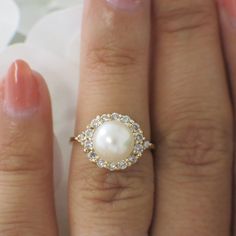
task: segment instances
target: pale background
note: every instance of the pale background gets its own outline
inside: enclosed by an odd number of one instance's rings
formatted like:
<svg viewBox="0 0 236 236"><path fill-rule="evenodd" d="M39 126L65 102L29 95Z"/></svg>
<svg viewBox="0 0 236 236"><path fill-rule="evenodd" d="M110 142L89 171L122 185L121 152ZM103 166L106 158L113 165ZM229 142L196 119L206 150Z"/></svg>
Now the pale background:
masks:
<svg viewBox="0 0 236 236"><path fill-rule="evenodd" d="M67 217L66 208L67 210L66 202L67 180L71 146L68 141L73 132L77 92L77 88L79 77L79 49L81 29L82 3L83 0L0 0L0 76L2 79L10 63L16 59L24 59L36 70L40 72L45 78L48 84L52 99L54 119L55 147L55 153L54 157L55 163L55 194L58 219L61 236L68 235Z"/></svg>

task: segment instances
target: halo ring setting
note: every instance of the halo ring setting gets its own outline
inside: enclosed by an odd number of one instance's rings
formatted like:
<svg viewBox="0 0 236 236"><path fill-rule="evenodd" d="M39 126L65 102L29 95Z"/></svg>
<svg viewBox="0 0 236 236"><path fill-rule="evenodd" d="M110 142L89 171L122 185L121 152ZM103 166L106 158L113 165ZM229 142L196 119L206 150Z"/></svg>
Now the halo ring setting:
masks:
<svg viewBox="0 0 236 236"><path fill-rule="evenodd" d="M88 125L86 130L81 133L77 136L71 138L71 141L80 143L83 147L86 154L88 158L91 162L96 163L99 168L103 168L107 169L111 171L119 170L123 170L137 163L140 158L145 150L154 148L154 145L145 138L139 124L137 123L127 115L124 115L116 113L110 114L104 114L93 119L89 125Z"/></svg>

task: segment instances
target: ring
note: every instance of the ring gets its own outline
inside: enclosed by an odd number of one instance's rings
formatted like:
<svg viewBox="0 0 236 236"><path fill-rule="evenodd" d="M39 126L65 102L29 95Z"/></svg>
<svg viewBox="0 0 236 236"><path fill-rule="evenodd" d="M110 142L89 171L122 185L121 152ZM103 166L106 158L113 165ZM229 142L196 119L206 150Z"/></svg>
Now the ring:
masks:
<svg viewBox="0 0 236 236"><path fill-rule="evenodd" d="M129 117L129 116L116 113L111 114L104 114L93 119L89 125L88 125L86 130L77 136L71 138L71 142L76 142L80 143L83 147L85 153L87 153L88 158L91 162L96 163L99 168L103 168L108 169L112 171L119 170L123 170L132 165L136 163L140 158L145 150L150 149L154 149L154 145L144 137L143 132L140 127L141 126Z"/></svg>

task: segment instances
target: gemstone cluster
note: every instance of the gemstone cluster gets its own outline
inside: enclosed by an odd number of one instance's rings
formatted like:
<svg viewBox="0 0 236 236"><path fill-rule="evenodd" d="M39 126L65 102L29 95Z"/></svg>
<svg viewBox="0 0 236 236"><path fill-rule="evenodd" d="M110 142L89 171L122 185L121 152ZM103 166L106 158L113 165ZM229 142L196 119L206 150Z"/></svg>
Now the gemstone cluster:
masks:
<svg viewBox="0 0 236 236"><path fill-rule="evenodd" d="M75 138L83 147L86 154L87 152L88 159L92 162L96 163L99 168L104 168L108 169L112 171L119 170L123 170L132 165L136 163L142 155L145 150L150 148L153 145L148 141L146 140L140 127L138 123L137 123L128 116L116 113L111 114L104 114L93 119L87 129Z"/></svg>

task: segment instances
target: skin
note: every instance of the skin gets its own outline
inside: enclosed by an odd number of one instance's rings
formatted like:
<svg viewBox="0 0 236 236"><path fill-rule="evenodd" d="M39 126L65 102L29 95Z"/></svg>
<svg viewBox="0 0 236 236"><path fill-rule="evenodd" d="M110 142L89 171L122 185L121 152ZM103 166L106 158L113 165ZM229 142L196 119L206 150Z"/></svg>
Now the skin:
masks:
<svg viewBox="0 0 236 236"><path fill-rule="evenodd" d="M75 134L81 132L91 120L99 114L116 112L129 115L140 124L147 138L153 140L157 147L156 152L147 151L139 162L125 171L111 172L98 168L88 161L81 147L77 144L73 145L68 192L69 196L69 217L71 236L158 236L225 236L232 235L233 189L234 129L234 108L231 93L235 94L235 69L236 53L234 44L236 37L236 31L232 30L225 18L221 19L222 32L219 26L216 3L212 0L162 0L142 1L133 8L123 3L121 8L105 1L97 0L87 0L84 13L81 53L81 69L77 118ZM41 102L36 112L21 116L7 113L4 107L4 83L0 87L0 235L9 236L23 235L28 236L58 236L53 199L52 176L52 127L50 103L48 92L42 78L37 75L40 86ZM224 52L222 48L220 31L224 37ZM223 58L227 59L227 68ZM232 85L229 90L229 79ZM219 11L223 11L220 4Z"/></svg>
<svg viewBox="0 0 236 236"><path fill-rule="evenodd" d="M231 94L233 102L233 108L235 111L236 89L236 56L236 48L234 44L234 43L236 39L236 28L234 22L235 22L236 12L236 6L234 2L230 1L220 1L219 4L219 10L220 20L223 38L223 43L225 58L226 60L227 70L229 82L231 89ZM236 235L235 225L236 221L236 219L234 216L234 227L233 225L234 231L234 235ZM234 172L233 174L235 179L235 165L234 163L233 170L234 168ZM235 201L235 193L233 196L233 200ZM234 206L234 210L233 210L235 213L235 203ZM234 159L235 157L235 152L234 154ZM234 116L234 120L235 122L235 118Z"/></svg>

